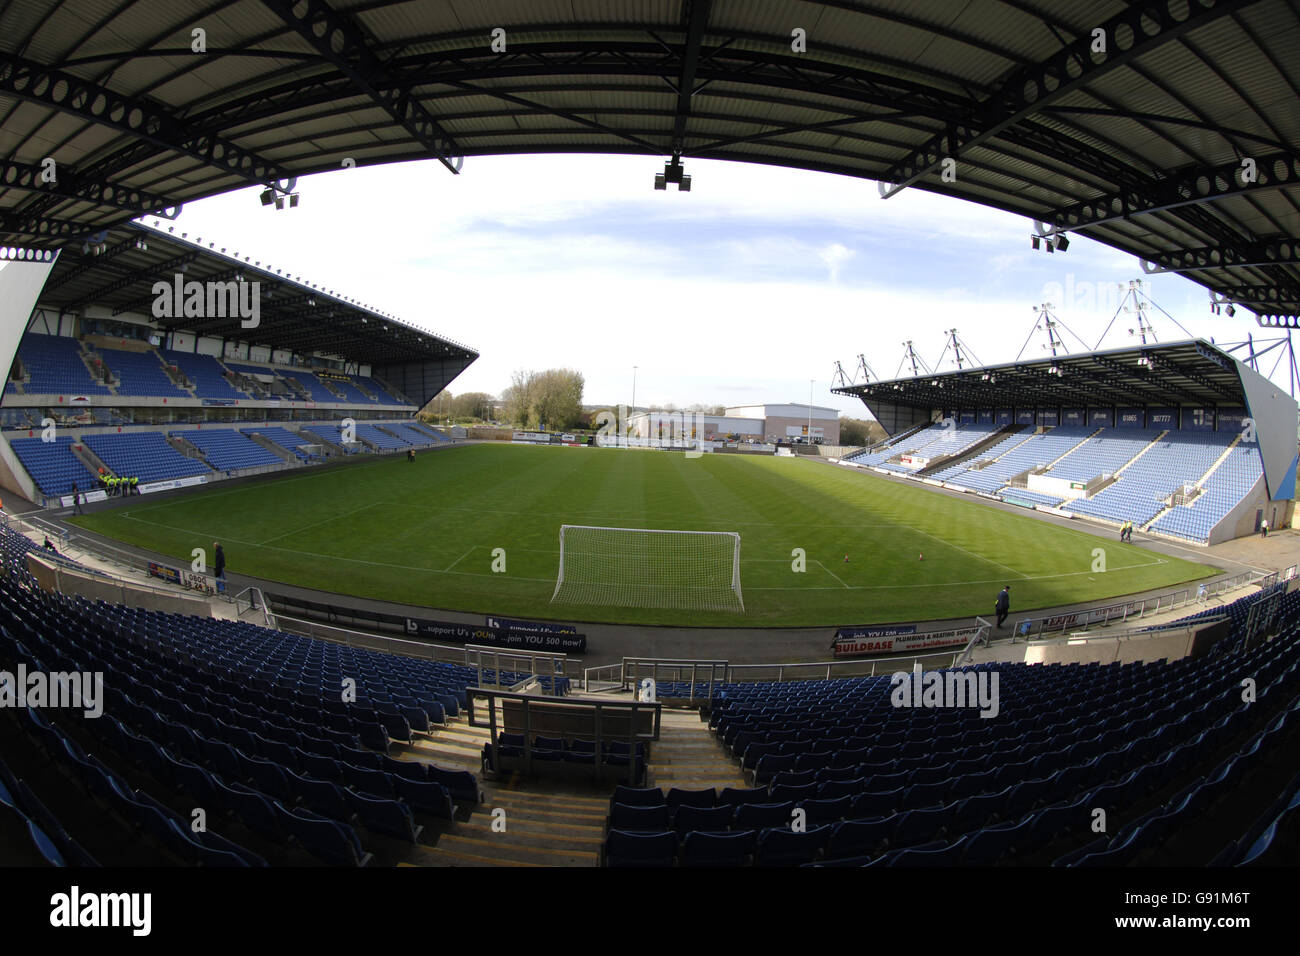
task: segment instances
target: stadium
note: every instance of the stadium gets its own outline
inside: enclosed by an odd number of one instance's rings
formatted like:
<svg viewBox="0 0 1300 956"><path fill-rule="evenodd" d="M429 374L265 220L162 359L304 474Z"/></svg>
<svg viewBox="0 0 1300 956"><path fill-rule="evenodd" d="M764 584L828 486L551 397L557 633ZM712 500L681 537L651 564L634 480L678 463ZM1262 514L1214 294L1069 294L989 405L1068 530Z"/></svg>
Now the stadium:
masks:
<svg viewBox="0 0 1300 956"><path fill-rule="evenodd" d="M1300 729L1300 540L1293 535L1300 412L1261 358L1286 348L1300 310L1300 18L1288 3L227 2L102 4L105 29L89 32L57 2L0 9L0 342L8 370L0 418L0 819L7 867L998 867L1001 868L1294 866L1300 848L1300 783L1286 757ZM1275 347L1205 335L1156 341L1138 297L1139 343L981 365L951 332L956 368L842 375L819 400L851 400L885 430L883 440L826 444L840 436L836 407L740 401L713 414L611 406L586 434L525 425L488 436L422 414L501 340L439 308L400 317L352 298L353 277L295 273L188 230L181 209L249 187L253 212L289 215L310 198L308 176L419 160L455 177L467 159L511 154L614 154L663 162L654 190L691 192L693 161L725 161L871 180L885 199L901 190L930 193L1034 220L1033 249L1095 242L1207 289L1213 306L1285 334ZM855 342L830 342L814 361L827 366ZM470 346L421 324L446 320Z"/></svg>

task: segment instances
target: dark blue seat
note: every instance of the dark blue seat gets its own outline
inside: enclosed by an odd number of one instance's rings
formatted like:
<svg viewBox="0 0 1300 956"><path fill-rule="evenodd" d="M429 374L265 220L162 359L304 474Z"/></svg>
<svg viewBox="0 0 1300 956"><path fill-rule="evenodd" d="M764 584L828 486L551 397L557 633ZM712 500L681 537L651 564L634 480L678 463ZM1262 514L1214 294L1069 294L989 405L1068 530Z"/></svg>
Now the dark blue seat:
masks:
<svg viewBox="0 0 1300 956"><path fill-rule="evenodd" d="M666 806L666 798L663 790L657 787L643 788L632 787L618 784L611 798L611 807L615 804L622 804L628 806L640 806L645 807Z"/></svg>
<svg viewBox="0 0 1300 956"><path fill-rule="evenodd" d="M749 788L735 788L727 787L719 791L717 801L718 805L725 804L736 806L752 803L763 803L770 800L770 796L766 788L761 787Z"/></svg>
<svg viewBox="0 0 1300 956"><path fill-rule="evenodd" d="M307 778L292 774L289 781L292 788L297 794L303 805L316 813L338 821L350 822L355 816L345 790L331 781Z"/></svg>
<svg viewBox="0 0 1300 956"><path fill-rule="evenodd" d="M414 810L445 820L453 820L455 808L451 797L444 785L427 781L416 781L396 776L394 780L397 796Z"/></svg>
<svg viewBox="0 0 1300 956"><path fill-rule="evenodd" d="M760 832L754 862L756 866L796 866L816 860L823 851L832 832L832 827L824 825L809 828L803 832L795 832L788 828L771 828Z"/></svg>
<svg viewBox="0 0 1300 956"><path fill-rule="evenodd" d="M806 812L806 822L810 827L815 824L830 823L849 818L853 813L853 799L847 796L834 799L815 799L805 800L799 805Z"/></svg>
<svg viewBox="0 0 1300 956"><path fill-rule="evenodd" d="M393 799L372 798L358 793L350 793L349 800L361 825L374 832L389 835L416 844L423 830L422 826L416 824L410 809L405 804Z"/></svg>
<svg viewBox="0 0 1300 956"><path fill-rule="evenodd" d="M217 783L217 794L223 805L237 816L248 828L277 841L282 838L271 802L263 795L247 788L240 784L231 782L229 785Z"/></svg>
<svg viewBox="0 0 1300 956"><path fill-rule="evenodd" d="M956 865L963 855L968 837L963 835L953 842L936 848L915 847L911 848L903 848L892 854L886 865L893 866L942 867Z"/></svg>
<svg viewBox="0 0 1300 956"><path fill-rule="evenodd" d="M729 805L710 807L684 805L678 807L673 817L673 828L680 834L693 830L702 830L719 831L726 830L731 824L735 809Z"/></svg>
<svg viewBox="0 0 1300 956"><path fill-rule="evenodd" d="M901 817L897 814L861 820L847 820L836 825L828 843L826 854L828 859L864 856L870 857L887 841L893 836L894 829Z"/></svg>
<svg viewBox="0 0 1300 956"><path fill-rule="evenodd" d="M1026 845L1032 841L1033 819L1020 822L1009 821L979 830L969 835L963 860L963 865L993 865L1017 848Z"/></svg>
<svg viewBox="0 0 1300 956"><path fill-rule="evenodd" d="M350 826L318 815L304 809L289 810L277 804L276 809L281 829L305 850L318 858L334 865L358 867L363 866L371 859L371 854L364 852L355 830Z"/></svg>
<svg viewBox="0 0 1300 956"><path fill-rule="evenodd" d="M611 807L609 818L609 828L627 831L661 831L670 828L670 811L666 804L652 805L632 805L616 803Z"/></svg>
<svg viewBox="0 0 1300 956"><path fill-rule="evenodd" d="M753 829L757 830L772 827L789 827L794 818L793 813L795 806L792 801L785 802L759 803L743 804L737 808L733 826L739 829Z"/></svg>
<svg viewBox="0 0 1300 956"><path fill-rule="evenodd" d="M717 801L717 795L714 788L690 790L673 787L669 789L666 795L666 802L669 807L675 809L681 806L708 808L714 807Z"/></svg>
<svg viewBox="0 0 1300 956"><path fill-rule="evenodd" d="M644 832L634 832L611 830L606 838L603 857L605 865L611 867L672 867L678 844L678 837L674 831Z"/></svg>
<svg viewBox="0 0 1300 956"><path fill-rule="evenodd" d="M392 777L384 771L351 766L345 763L343 769L346 785L353 790L365 794L378 797L393 798L395 794Z"/></svg>
<svg viewBox="0 0 1300 956"><path fill-rule="evenodd" d="M900 787L891 791L881 792L862 792L853 797L852 818L867 818L881 816L890 814L904 806L903 801L904 789Z"/></svg>
<svg viewBox="0 0 1300 956"><path fill-rule="evenodd" d="M63 867L67 865L63 857L49 836L32 821L28 821L28 833L32 844L42 860L49 866Z"/></svg>
<svg viewBox="0 0 1300 956"><path fill-rule="evenodd" d="M900 848L928 842L939 834L949 819L944 808L911 809L903 813L896 827L891 842L891 848Z"/></svg>
<svg viewBox="0 0 1300 956"><path fill-rule="evenodd" d="M681 867L734 867L747 865L755 852L757 835L754 830L742 830L723 833L696 831L688 833L682 843L679 860Z"/></svg>

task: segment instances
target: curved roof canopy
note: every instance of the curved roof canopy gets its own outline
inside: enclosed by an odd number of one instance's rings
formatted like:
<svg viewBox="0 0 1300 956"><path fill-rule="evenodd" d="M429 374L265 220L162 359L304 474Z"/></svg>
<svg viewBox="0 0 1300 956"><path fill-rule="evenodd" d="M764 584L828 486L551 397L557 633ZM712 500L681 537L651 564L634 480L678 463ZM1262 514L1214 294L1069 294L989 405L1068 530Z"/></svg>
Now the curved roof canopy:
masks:
<svg viewBox="0 0 1300 956"><path fill-rule="evenodd" d="M434 158L454 174L465 157L508 153L591 152L679 157L702 157L803 168L879 180L883 195L923 188L1037 219L1026 231L1079 233L1141 257L1149 270L1176 270L1262 315L1300 316L1300 15L1293 0L1095 0L824 0L450 0L436 3L378 0L26 0L0 6L0 242L40 247L82 240L129 218L250 184L289 194L296 176L354 165Z"/></svg>

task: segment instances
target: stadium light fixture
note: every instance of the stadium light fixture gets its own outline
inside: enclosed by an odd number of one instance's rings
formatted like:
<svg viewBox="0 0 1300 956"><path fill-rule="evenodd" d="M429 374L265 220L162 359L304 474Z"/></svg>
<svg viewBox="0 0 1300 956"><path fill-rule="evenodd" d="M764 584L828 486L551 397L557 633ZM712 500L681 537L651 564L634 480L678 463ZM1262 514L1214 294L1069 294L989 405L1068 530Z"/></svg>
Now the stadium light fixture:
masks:
<svg viewBox="0 0 1300 956"><path fill-rule="evenodd" d="M1229 304L1226 308L1226 312L1227 316L1231 318L1235 316L1235 309L1233 305Z"/></svg>
<svg viewBox="0 0 1300 956"><path fill-rule="evenodd" d="M1063 232L1056 237L1056 245L1059 250L1063 252L1068 251L1069 241L1067 237Z"/></svg>
<svg viewBox="0 0 1300 956"><path fill-rule="evenodd" d="M269 187L260 194L260 200L262 205L265 206L271 205L274 201L276 197L275 190Z"/></svg>
<svg viewBox="0 0 1300 956"><path fill-rule="evenodd" d="M1032 249L1036 251L1040 249L1040 237L1036 235L1031 235L1031 243Z"/></svg>

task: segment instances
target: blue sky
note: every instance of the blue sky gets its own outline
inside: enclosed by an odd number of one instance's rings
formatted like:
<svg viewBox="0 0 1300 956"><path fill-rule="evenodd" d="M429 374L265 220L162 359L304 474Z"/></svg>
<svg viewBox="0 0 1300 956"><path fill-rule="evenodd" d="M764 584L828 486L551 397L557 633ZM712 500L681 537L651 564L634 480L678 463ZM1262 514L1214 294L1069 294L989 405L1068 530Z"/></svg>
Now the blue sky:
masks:
<svg viewBox="0 0 1300 956"><path fill-rule="evenodd" d="M851 375L860 351L880 377L894 376L908 338L932 365L944 348L943 330L955 327L982 363L1014 360L1034 322L1033 306L1051 300L1057 315L1093 346L1119 306L1120 286L1144 277L1149 296L1196 335L1237 342L1257 327L1244 309L1234 319L1210 315L1207 291L1177 275L1144 276L1136 258L1077 236L1065 254L1030 249L1030 220L913 189L883 201L874 182L752 165L686 160L692 192L654 191L650 183L664 161L654 157L536 156L468 159L459 177L434 162L342 170L300 180L301 206L281 211L259 205L257 190L244 190L186 206L175 230L228 247L475 347L482 356L450 389L500 393L514 370L569 366L584 373L588 403L629 402L635 365L639 405L807 401L811 379L814 402L859 415L863 406L828 392L836 359ZM1162 342L1186 336L1158 310L1151 315ZM1104 345L1127 345L1130 316L1121 316ZM1037 337L1025 355L1043 354Z"/></svg>

